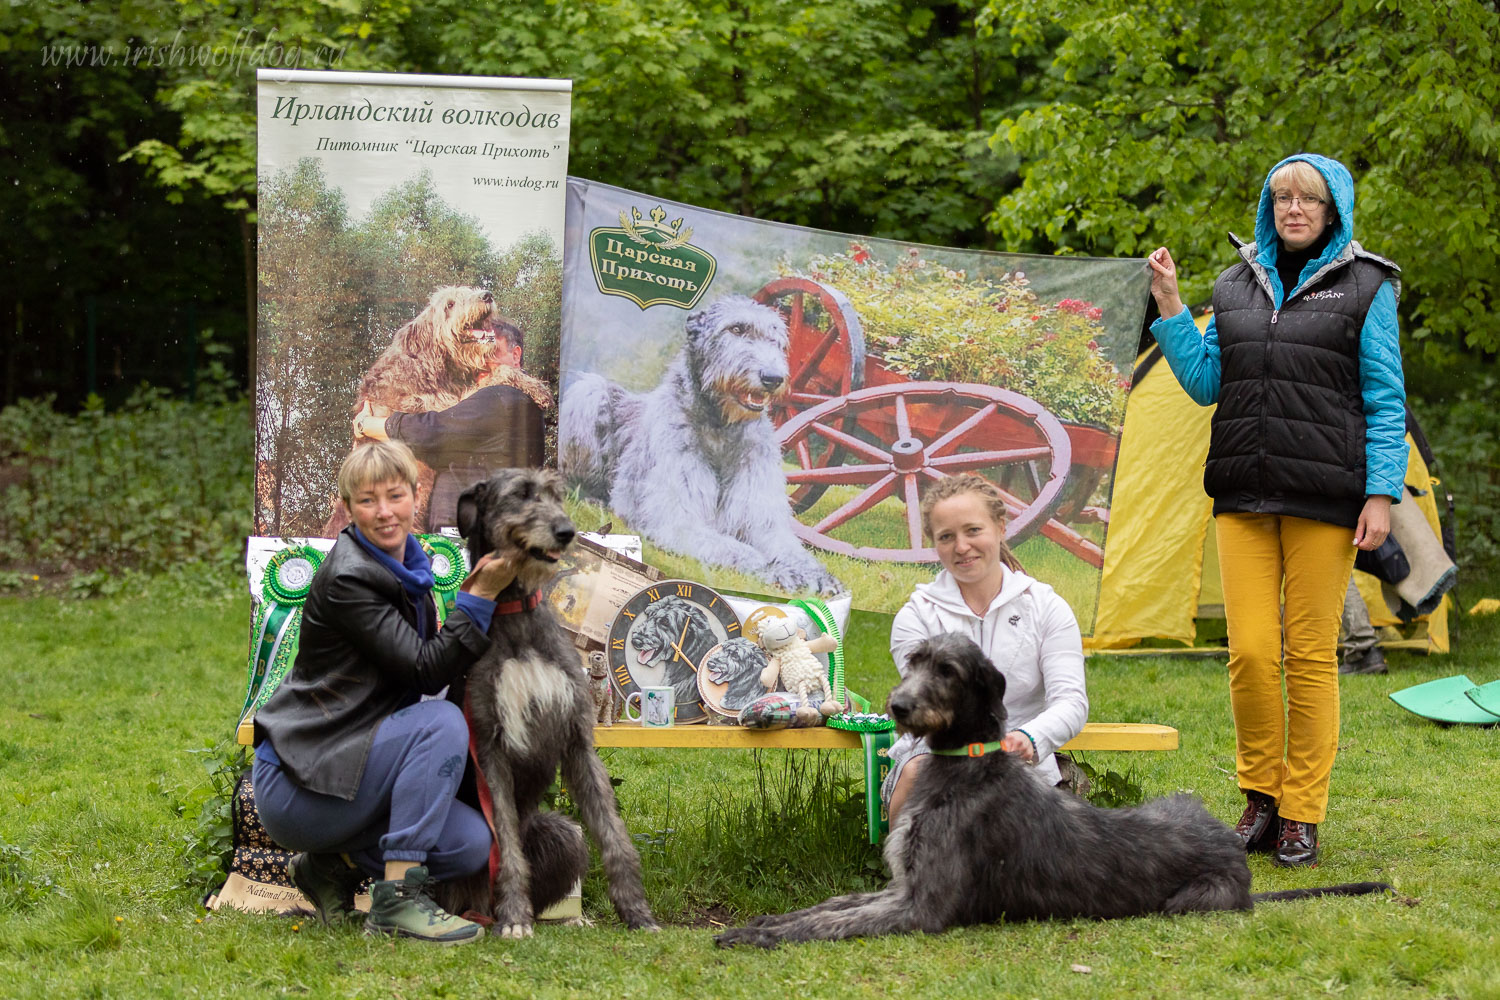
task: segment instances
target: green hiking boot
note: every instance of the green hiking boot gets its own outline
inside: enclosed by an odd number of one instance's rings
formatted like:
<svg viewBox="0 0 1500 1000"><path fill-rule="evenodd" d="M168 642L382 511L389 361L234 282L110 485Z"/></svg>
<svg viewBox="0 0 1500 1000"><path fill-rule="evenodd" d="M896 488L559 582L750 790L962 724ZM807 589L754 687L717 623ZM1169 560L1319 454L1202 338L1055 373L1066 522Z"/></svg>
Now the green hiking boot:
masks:
<svg viewBox="0 0 1500 1000"><path fill-rule="evenodd" d="M376 881L371 888L371 907L365 921L365 934L389 934L417 939L443 945L463 944L478 940L484 931L480 925L450 914L440 908L427 892L428 874L426 867L418 866L408 870L403 880Z"/></svg>
<svg viewBox="0 0 1500 1000"><path fill-rule="evenodd" d="M342 855L330 854L298 853L288 861L287 870L293 884L311 903L320 922L326 925L341 923L349 919L354 913L353 897L356 889L365 876L363 870L349 863Z"/></svg>

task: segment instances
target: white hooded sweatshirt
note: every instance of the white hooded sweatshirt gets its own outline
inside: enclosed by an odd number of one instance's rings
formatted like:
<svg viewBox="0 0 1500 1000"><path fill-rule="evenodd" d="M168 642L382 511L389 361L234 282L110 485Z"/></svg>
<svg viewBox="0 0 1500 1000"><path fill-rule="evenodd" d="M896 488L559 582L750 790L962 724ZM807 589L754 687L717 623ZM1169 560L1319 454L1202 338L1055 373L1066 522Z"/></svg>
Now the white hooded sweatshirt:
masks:
<svg viewBox="0 0 1500 1000"><path fill-rule="evenodd" d="M1024 729L1037 745L1036 776L1053 785L1061 779L1053 752L1078 734L1087 720L1088 706L1080 631L1073 610L1051 587L1023 573L1005 569L1001 590L981 618L966 605L957 583L946 569L931 584L917 586L911 598L894 618L890 649L899 674L906 676L908 655L917 642L944 633L957 632L974 640L1004 676L1007 730ZM890 750L892 761L898 765L926 744L904 734Z"/></svg>

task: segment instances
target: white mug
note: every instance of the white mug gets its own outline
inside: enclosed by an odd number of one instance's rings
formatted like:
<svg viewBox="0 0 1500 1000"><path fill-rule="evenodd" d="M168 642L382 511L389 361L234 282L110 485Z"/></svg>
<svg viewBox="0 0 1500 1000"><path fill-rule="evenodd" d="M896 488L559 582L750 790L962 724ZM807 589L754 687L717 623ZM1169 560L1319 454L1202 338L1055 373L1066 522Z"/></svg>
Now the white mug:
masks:
<svg viewBox="0 0 1500 1000"><path fill-rule="evenodd" d="M632 692L626 697L623 708L624 717L630 722L639 722L643 727L658 728L673 726L674 717L674 690L670 685L661 687L643 687L639 690ZM631 715L632 700L637 700L641 706L639 715Z"/></svg>

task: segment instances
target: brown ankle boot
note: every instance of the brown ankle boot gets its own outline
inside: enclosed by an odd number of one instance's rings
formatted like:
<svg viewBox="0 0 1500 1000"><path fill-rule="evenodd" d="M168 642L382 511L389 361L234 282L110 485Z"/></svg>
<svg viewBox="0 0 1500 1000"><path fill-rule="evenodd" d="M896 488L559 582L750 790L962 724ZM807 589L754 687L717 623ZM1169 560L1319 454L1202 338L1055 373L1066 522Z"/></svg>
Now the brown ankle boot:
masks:
<svg viewBox="0 0 1500 1000"><path fill-rule="evenodd" d="M1276 847L1279 819L1275 801L1268 795L1257 791L1246 790L1247 807L1234 828L1244 844L1247 852L1269 852Z"/></svg>
<svg viewBox="0 0 1500 1000"><path fill-rule="evenodd" d="M1317 866L1319 856L1317 830L1317 824L1282 819L1273 858L1275 864L1286 867Z"/></svg>

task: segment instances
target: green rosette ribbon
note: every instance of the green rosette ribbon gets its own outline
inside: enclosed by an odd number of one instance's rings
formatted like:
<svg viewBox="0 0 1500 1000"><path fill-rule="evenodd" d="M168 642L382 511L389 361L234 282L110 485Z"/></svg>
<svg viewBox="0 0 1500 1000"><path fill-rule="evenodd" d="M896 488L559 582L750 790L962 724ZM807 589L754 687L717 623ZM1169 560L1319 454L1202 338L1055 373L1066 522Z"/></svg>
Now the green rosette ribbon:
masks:
<svg viewBox="0 0 1500 1000"><path fill-rule="evenodd" d="M262 582L262 599L252 622L249 667L246 696L240 717L241 721L254 715L281 683L294 657L300 623L300 610L310 592L313 577L324 556L313 546L293 546L276 552L268 562Z"/></svg>
<svg viewBox="0 0 1500 1000"><path fill-rule="evenodd" d="M268 603L274 603L291 607L301 607L310 592L313 577L323 558L323 554L313 546L305 545L284 549L274 554L267 565L262 585L263 599Z"/></svg>
<svg viewBox="0 0 1500 1000"><path fill-rule="evenodd" d="M467 574L466 554L462 544L446 535L417 535L420 544L431 560L435 591L439 597L438 606L440 621L445 621L447 616L454 610L457 590Z"/></svg>

